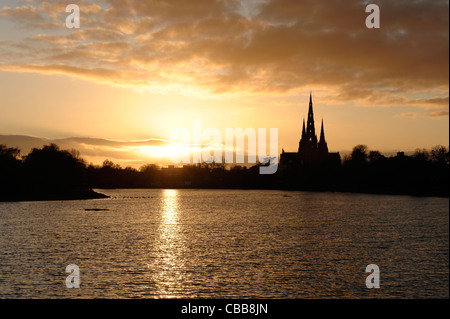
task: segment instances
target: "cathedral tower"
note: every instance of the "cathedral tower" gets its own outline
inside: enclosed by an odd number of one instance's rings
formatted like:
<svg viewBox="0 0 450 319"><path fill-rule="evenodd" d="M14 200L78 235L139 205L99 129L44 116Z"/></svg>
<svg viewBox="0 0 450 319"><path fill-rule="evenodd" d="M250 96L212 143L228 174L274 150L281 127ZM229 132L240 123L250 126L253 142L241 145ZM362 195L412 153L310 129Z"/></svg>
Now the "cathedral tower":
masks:
<svg viewBox="0 0 450 319"><path fill-rule="evenodd" d="M314 110L313 107L312 92L310 98L309 109L308 113L307 126L305 131L305 122L304 125L302 137L300 142L299 147L298 153L304 158L310 158L315 157L318 150L318 143L317 136L315 130Z"/></svg>
<svg viewBox="0 0 450 319"><path fill-rule="evenodd" d="M297 153L288 153L284 152L281 154L280 163L283 169L296 168L312 165L328 165L341 166L341 158L339 153L329 153L328 147L325 136L324 120L322 122L320 136L320 141L317 137L315 128L314 111L312 93L311 93L310 98L308 115L307 120L303 120L302 134Z"/></svg>

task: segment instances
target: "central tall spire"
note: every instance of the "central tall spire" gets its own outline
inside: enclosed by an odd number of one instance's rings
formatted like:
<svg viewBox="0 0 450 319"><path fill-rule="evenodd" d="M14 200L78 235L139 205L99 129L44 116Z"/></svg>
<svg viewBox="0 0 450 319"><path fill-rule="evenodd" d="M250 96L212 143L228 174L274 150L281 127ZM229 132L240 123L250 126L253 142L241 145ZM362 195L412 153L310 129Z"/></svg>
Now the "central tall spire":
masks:
<svg viewBox="0 0 450 319"><path fill-rule="evenodd" d="M313 108L312 91L310 94L310 100L308 116L307 130L307 134L311 137L310 138L315 136L316 135L315 132L314 113Z"/></svg>

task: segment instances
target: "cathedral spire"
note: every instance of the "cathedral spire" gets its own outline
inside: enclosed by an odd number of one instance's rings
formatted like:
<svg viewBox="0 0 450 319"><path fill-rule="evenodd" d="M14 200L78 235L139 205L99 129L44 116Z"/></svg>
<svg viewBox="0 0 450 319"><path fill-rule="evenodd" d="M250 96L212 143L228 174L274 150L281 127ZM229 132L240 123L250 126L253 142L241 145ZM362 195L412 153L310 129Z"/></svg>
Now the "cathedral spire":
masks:
<svg viewBox="0 0 450 319"><path fill-rule="evenodd" d="M324 154L328 154L328 148L327 143L325 139L324 125L323 118L322 120L322 124L320 140L318 144L318 149L320 153Z"/></svg>
<svg viewBox="0 0 450 319"><path fill-rule="evenodd" d="M313 108L312 91L310 94L310 100L308 116L307 125L307 134L309 138L310 139L315 137L317 139L315 136L316 135L315 131L314 114Z"/></svg>
<svg viewBox="0 0 450 319"><path fill-rule="evenodd" d="M321 130L320 143L326 143L325 138L324 127L324 123L322 118L322 126Z"/></svg>
<svg viewBox="0 0 450 319"><path fill-rule="evenodd" d="M302 138L304 138L306 134L306 130L305 119L303 119L303 125L302 134Z"/></svg>

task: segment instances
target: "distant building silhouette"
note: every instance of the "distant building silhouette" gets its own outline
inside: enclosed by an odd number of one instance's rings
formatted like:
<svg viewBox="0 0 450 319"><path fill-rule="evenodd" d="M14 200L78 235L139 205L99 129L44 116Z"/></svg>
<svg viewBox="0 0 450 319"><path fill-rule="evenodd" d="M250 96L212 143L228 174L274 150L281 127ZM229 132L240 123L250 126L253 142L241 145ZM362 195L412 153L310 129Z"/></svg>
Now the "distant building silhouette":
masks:
<svg viewBox="0 0 450 319"><path fill-rule="evenodd" d="M316 135L314 115L312 95L311 93L309 107L307 125L303 119L303 125L302 134L297 153L290 153L283 151L280 160L280 169L285 170L291 168L296 168L311 165L341 165L341 158L339 153L329 153L328 146L325 137L324 123L322 119L320 139L318 140Z"/></svg>

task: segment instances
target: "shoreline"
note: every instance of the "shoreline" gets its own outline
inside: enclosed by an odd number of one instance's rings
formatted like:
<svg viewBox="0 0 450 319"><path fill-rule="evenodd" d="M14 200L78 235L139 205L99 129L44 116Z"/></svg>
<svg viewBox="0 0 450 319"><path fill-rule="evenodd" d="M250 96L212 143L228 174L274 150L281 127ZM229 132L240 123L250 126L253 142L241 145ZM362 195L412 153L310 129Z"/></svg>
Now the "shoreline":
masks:
<svg viewBox="0 0 450 319"><path fill-rule="evenodd" d="M98 190L130 190L134 189L139 190L161 190L165 189L184 190L230 190L253 191L268 191L270 190L275 191L298 192L321 193L332 193L355 194L394 196L406 196L420 198L449 198L449 194L442 194L434 193L426 194L404 193L400 192L366 191L342 190L337 189L333 190L304 189L286 188L218 188L174 187L146 187L142 188L136 187L131 188L129 187L122 187L120 188L94 188ZM31 197L21 196L14 198L6 199L0 198L0 203L30 202L59 201L77 201L84 200L107 199L111 198L111 196L92 190L80 193L74 196L67 194L63 196L33 196Z"/></svg>
<svg viewBox="0 0 450 319"><path fill-rule="evenodd" d="M64 194L53 195L49 194L42 194L36 195L36 194L28 196L23 194L18 196L14 198L0 198L0 203L6 203L11 202L9 203L22 202L30 202L61 201L76 201L87 200L102 199L106 199L110 198L110 196L100 193L90 189L91 190L86 190L76 193L72 194L68 193Z"/></svg>
<svg viewBox="0 0 450 319"><path fill-rule="evenodd" d="M254 191L267 191L271 190L276 191L301 192L320 193L341 193L356 194L379 195L406 196L418 197L419 198L424 197L445 198L449 198L450 194L446 194L438 192L434 193L419 194L414 192L376 191L362 191L339 189L318 189L284 188L256 188L234 187L228 187L224 188L214 187L207 188L203 187L178 187L171 187L116 187L110 188L100 187L96 187L93 189L102 190L118 190L122 189L126 190L130 190L134 189L139 190L149 190L153 189L160 190L168 189L179 190L231 190Z"/></svg>

